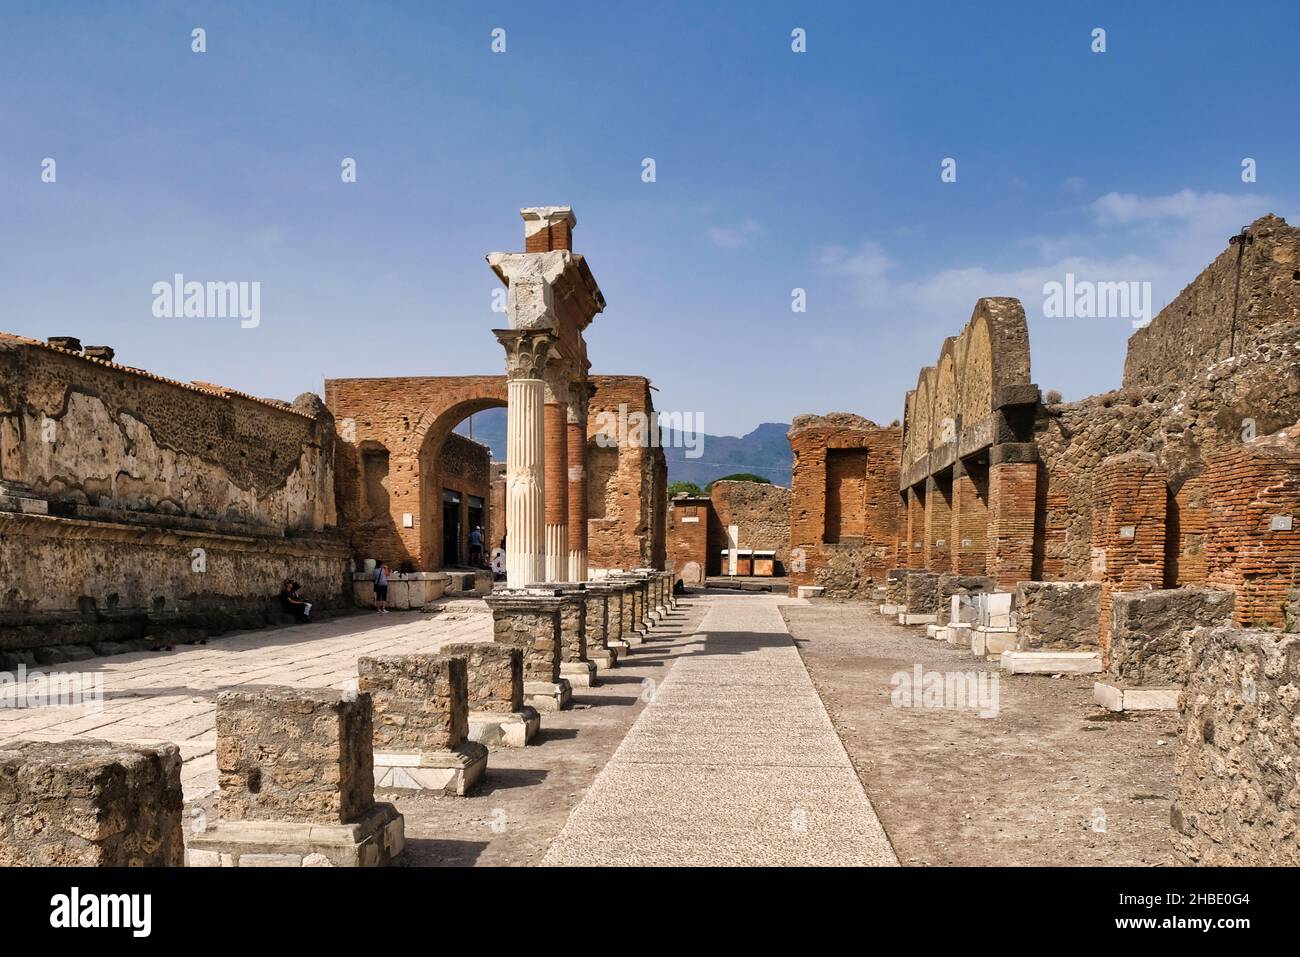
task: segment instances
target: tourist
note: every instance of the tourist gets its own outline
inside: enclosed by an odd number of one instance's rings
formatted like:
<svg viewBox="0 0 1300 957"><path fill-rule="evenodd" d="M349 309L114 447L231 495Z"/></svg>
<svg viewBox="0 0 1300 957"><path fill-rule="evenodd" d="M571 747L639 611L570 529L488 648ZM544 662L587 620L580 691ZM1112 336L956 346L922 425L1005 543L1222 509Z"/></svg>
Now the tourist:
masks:
<svg viewBox="0 0 1300 957"><path fill-rule="evenodd" d="M375 606L379 614L388 614L387 603L389 566L381 562L376 567L374 581Z"/></svg>
<svg viewBox="0 0 1300 957"><path fill-rule="evenodd" d="M476 526L470 533L469 539L470 565L477 567L482 567L483 563L483 534L481 526Z"/></svg>
<svg viewBox="0 0 1300 957"><path fill-rule="evenodd" d="M303 623L308 622L312 607L312 604L304 600L300 594L300 586L295 580L287 579L283 584L279 598L282 610Z"/></svg>

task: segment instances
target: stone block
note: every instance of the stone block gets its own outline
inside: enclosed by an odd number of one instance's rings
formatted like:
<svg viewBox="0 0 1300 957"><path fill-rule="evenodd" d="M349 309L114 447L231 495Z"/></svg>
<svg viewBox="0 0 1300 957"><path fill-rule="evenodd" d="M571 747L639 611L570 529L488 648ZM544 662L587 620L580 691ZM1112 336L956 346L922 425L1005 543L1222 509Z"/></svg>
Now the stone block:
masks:
<svg viewBox="0 0 1300 957"><path fill-rule="evenodd" d="M60 742L24 742L0 746L0 866L92 867L181 866L185 860L182 820L181 758L177 746L144 747L93 740L71 740Z"/></svg>
<svg viewBox="0 0 1300 957"><path fill-rule="evenodd" d="M1112 712L1147 710L1176 710L1178 706L1179 689L1175 687L1162 688L1150 687L1129 687L1110 681L1099 681L1094 683L1094 702Z"/></svg>
<svg viewBox="0 0 1300 957"><path fill-rule="evenodd" d="M402 790L438 791L448 795L464 796L482 776L488 764L488 750L484 743L465 741L452 748L438 751L404 752L375 751L375 778L377 787Z"/></svg>
<svg viewBox="0 0 1300 957"><path fill-rule="evenodd" d="M490 747L524 747L531 741L540 727L540 716L534 707L523 705L517 712L505 713L495 711L469 712L469 740Z"/></svg>
<svg viewBox="0 0 1300 957"><path fill-rule="evenodd" d="M364 692L346 696L334 690L249 686L220 692L217 697L217 735L216 758L220 791L219 808L221 820L299 822L328 825L351 823L369 812L373 802L373 728L370 696Z"/></svg>
<svg viewBox="0 0 1300 957"><path fill-rule="evenodd" d="M1300 866L1300 783L1295 768L1300 744L1300 636L1270 631L1217 626L1198 628L1189 635L1184 652L1185 683L1180 703L1181 738L1174 766L1177 794L1170 814L1177 863L1211 866Z"/></svg>
<svg viewBox="0 0 1300 957"><path fill-rule="evenodd" d="M1233 618L1234 594L1227 590L1189 587L1185 588L1115 593L1111 594L1111 618L1108 672L1123 682L1136 685L1179 685L1184 681L1185 644L1190 632L1197 627L1225 624Z"/></svg>
<svg viewBox="0 0 1300 957"><path fill-rule="evenodd" d="M939 576L937 583L937 593L939 624L947 624L950 620L967 621L974 621L974 604L971 596L992 592L996 587L995 580L990 577L944 573Z"/></svg>
<svg viewBox="0 0 1300 957"><path fill-rule="evenodd" d="M805 599L822 597L825 592L825 586L800 585L796 587L796 597Z"/></svg>
<svg viewBox="0 0 1300 957"><path fill-rule="evenodd" d="M467 668L467 707L470 712L493 712L507 714L517 712L523 707L523 653L518 647L492 642L460 642L443 645L441 654L465 658Z"/></svg>
<svg viewBox="0 0 1300 957"><path fill-rule="evenodd" d="M1098 673L1102 670L1100 654L1092 652L1038 651L1022 651L1008 650L1001 653L1001 669L1008 674L1087 674Z"/></svg>
<svg viewBox="0 0 1300 957"><path fill-rule="evenodd" d="M1093 581L1075 582L1042 582L1028 581L1017 584L1014 600L1022 650L1099 650L1102 583Z"/></svg>
<svg viewBox="0 0 1300 957"><path fill-rule="evenodd" d="M439 654L413 654L397 656L365 657L358 660L358 690L369 694L372 701L374 751L424 753L454 749L466 739L468 732L468 667L466 658Z"/></svg>
<svg viewBox="0 0 1300 957"><path fill-rule="evenodd" d="M940 609L939 574L925 571L913 570L906 576L903 601L910 613L937 616Z"/></svg>
<svg viewBox="0 0 1300 957"><path fill-rule="evenodd" d="M517 589L495 591L484 599L492 612L494 620L494 639L496 643L519 648L523 656L523 681L556 683L559 679L562 657L561 610L564 600L555 596L547 597Z"/></svg>

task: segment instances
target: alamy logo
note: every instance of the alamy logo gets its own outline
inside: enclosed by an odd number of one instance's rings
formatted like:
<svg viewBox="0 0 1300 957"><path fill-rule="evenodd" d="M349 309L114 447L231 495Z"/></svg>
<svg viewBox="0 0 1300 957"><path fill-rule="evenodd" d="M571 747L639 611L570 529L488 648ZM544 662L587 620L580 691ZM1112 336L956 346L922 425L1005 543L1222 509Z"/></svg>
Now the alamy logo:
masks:
<svg viewBox="0 0 1300 957"><path fill-rule="evenodd" d="M1065 282L1048 281L1043 287L1044 302L1043 311L1046 318L1126 318L1131 320L1134 328L1140 328L1150 323L1152 302L1151 281L1096 282L1088 280L1077 280L1073 273L1066 273Z"/></svg>
<svg viewBox="0 0 1300 957"><path fill-rule="evenodd" d="M213 282L186 281L183 274L176 273L172 282L158 281L151 286L153 295L152 314L156 318L238 319L242 328L256 328L260 323L261 281Z"/></svg>
<svg viewBox="0 0 1300 957"><path fill-rule="evenodd" d="M104 677L102 673L75 672L54 672L47 674L40 671L28 672L25 664L19 664L16 673L0 672L0 708L26 709L67 706L83 706L88 714L102 713L104 697Z"/></svg>
<svg viewBox="0 0 1300 957"><path fill-rule="evenodd" d="M900 671L891 676L891 703L896 707L911 707L928 709L975 710L981 718L996 717L1000 710L999 675L996 671L945 672L927 671L918 662L911 673Z"/></svg>
<svg viewBox="0 0 1300 957"><path fill-rule="evenodd" d="M129 928L137 939L147 937L151 934L151 894L81 894L78 887L73 886L68 894L56 894L51 899L50 926L59 929L98 928Z"/></svg>
<svg viewBox="0 0 1300 957"><path fill-rule="evenodd" d="M629 411L627 403L621 403L617 412L607 410L599 412L596 417L597 432L593 439L598 446L604 448L633 447L637 448L678 447L685 448L685 458L699 458L703 453L702 413L680 412L660 412L656 421L640 411Z"/></svg>

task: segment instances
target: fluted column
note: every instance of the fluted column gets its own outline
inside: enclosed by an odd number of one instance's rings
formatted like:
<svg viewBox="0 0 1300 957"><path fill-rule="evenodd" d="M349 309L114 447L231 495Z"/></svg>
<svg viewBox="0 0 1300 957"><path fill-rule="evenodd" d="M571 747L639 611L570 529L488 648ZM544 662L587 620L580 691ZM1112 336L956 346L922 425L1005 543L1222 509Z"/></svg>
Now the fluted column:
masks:
<svg viewBox="0 0 1300 957"><path fill-rule="evenodd" d="M549 582L562 582L574 580L569 578L567 448L566 402L568 391L565 370L557 364L548 369L545 411L545 580Z"/></svg>
<svg viewBox="0 0 1300 957"><path fill-rule="evenodd" d="M546 389L544 375L554 338L545 331L493 330L506 350L508 383L507 400L506 543L507 588L522 588L546 579L544 532L546 477L544 467L545 429L544 425Z"/></svg>
<svg viewBox="0 0 1300 957"><path fill-rule="evenodd" d="M588 573L587 556L587 507L586 440L589 386L585 378L574 383L571 390L567 421L568 489L568 572L570 581L585 581Z"/></svg>

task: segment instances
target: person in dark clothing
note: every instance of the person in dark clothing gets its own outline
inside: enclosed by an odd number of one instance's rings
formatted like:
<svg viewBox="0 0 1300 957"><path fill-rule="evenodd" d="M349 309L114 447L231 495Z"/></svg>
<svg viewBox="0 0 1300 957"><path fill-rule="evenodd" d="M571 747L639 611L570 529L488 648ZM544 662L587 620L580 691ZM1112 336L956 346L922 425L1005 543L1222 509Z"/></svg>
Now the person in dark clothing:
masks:
<svg viewBox="0 0 1300 957"><path fill-rule="evenodd" d="M312 605L301 597L299 591L300 587L296 581L286 579L283 584L279 599L282 610L302 622L309 621Z"/></svg>
<svg viewBox="0 0 1300 957"><path fill-rule="evenodd" d="M471 532L469 538L469 556L470 564L475 567L481 567L483 564L483 534L481 526L476 526Z"/></svg>

